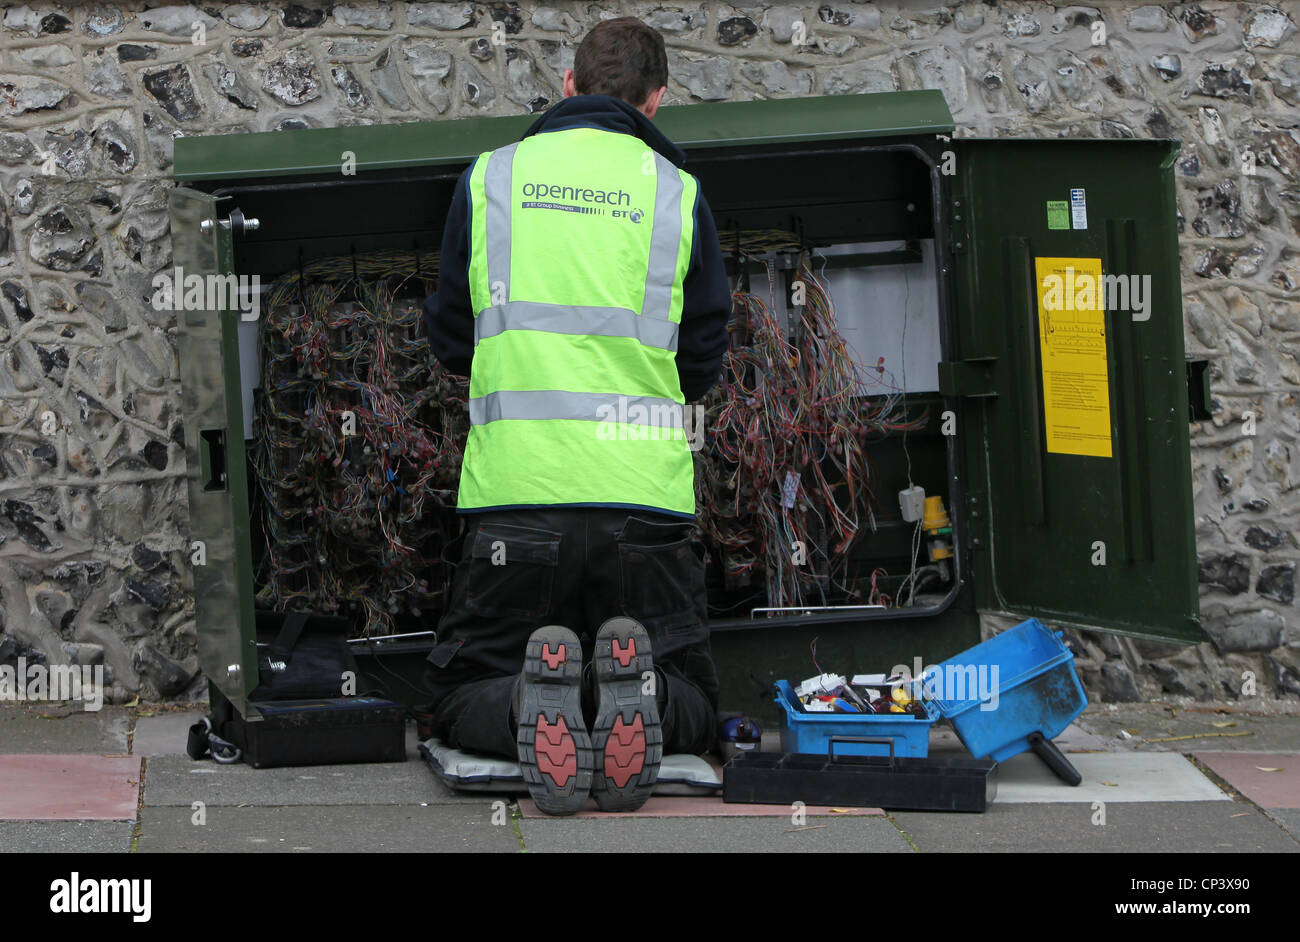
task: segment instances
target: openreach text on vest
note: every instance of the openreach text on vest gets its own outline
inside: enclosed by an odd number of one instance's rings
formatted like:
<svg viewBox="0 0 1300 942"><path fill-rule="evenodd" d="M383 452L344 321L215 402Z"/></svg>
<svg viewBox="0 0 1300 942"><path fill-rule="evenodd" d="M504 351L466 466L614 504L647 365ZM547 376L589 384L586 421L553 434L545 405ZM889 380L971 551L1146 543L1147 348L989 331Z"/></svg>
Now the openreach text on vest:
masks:
<svg viewBox="0 0 1300 942"><path fill-rule="evenodd" d="M548 199L566 199L613 205L630 205L630 195L624 190L604 190L592 188L530 182L523 185L522 194L525 198Z"/></svg>
<svg viewBox="0 0 1300 942"><path fill-rule="evenodd" d="M78 871L73 871L68 879L59 879L51 882L50 912L62 914L83 913L130 913L135 923L150 922L152 881L148 879L81 879Z"/></svg>

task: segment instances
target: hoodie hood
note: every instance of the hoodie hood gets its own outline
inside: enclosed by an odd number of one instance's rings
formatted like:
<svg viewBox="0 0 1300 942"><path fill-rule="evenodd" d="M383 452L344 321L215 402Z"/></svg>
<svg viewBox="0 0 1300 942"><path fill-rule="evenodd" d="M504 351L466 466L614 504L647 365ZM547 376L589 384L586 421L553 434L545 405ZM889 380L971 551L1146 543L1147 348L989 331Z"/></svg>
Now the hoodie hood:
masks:
<svg viewBox="0 0 1300 942"><path fill-rule="evenodd" d="M562 99L538 117L522 136L526 138L535 134L581 127L592 127L602 130L632 134L680 168L685 162L685 153L673 143L641 112L626 102L611 96L595 94L576 96Z"/></svg>

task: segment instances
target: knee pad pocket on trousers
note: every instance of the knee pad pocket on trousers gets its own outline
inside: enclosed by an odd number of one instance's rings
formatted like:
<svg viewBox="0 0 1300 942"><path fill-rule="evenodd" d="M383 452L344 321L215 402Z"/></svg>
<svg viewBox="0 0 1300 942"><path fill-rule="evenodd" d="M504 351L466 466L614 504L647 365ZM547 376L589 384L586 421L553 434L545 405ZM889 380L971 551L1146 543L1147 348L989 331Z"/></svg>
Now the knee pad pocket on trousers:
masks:
<svg viewBox="0 0 1300 942"><path fill-rule="evenodd" d="M705 606L704 564L699 543L692 535L690 523L658 522L630 516L619 538L619 599L622 613L641 622L650 634L654 653L661 655L687 644L699 642L708 636Z"/></svg>
<svg viewBox="0 0 1300 942"><path fill-rule="evenodd" d="M560 550L561 534L553 531L503 524L486 524L479 527L473 537L469 557L464 564L468 566L466 605L473 613L487 617L544 617L550 608Z"/></svg>

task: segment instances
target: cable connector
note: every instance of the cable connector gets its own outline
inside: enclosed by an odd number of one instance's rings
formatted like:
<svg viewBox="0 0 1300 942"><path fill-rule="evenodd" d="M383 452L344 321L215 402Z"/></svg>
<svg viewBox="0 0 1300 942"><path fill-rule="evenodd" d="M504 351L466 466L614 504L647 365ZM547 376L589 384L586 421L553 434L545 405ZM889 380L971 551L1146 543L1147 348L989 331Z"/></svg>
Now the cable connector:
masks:
<svg viewBox="0 0 1300 942"><path fill-rule="evenodd" d="M911 523L921 520L924 516L925 504L925 489L918 485L913 485L899 492L899 501L902 517L904 521Z"/></svg>
<svg viewBox="0 0 1300 942"><path fill-rule="evenodd" d="M807 679L800 684L796 690L797 695L801 698L820 694L835 694L846 684L846 678L841 675L824 673L815 677Z"/></svg>

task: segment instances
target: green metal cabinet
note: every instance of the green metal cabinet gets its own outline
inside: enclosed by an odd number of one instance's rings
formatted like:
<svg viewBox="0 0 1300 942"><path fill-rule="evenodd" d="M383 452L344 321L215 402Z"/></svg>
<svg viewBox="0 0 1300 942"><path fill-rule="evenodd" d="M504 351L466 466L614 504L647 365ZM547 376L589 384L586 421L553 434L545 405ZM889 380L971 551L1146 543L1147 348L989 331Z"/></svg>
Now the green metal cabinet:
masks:
<svg viewBox="0 0 1300 942"><path fill-rule="evenodd" d="M978 611L993 611L1156 639L1191 642L1204 638L1198 620L1179 267L1172 171L1173 141L954 140L951 114L937 91L665 107L655 122L688 153L687 167L701 179L724 241L732 228L796 228L809 242L932 239L941 359L938 388L910 397L912 408L930 407L935 420L912 437L910 458L944 497L953 520L957 578L941 603L919 611L834 611L712 621L715 657L723 674L723 706L753 707L757 681L808 674L807 644L816 636L824 660L867 667L940 659L979 641ZM187 271L250 274L269 280L309 258L386 249L437 249L454 180L478 153L517 140L532 118L504 117L178 139L171 208L176 263ZM257 679L252 580L257 549L250 524L235 310L179 314L193 539L206 542L206 565L195 568L201 666L215 685L241 710ZM1104 271L1150 275L1150 316L1139 321L1123 310L1105 312L1104 349L1110 457L1064 454L1048 448L1043 373L1035 259L1097 259ZM886 506L906 478L897 444L885 441L873 456ZM396 643L383 649L388 670L404 655L413 678L426 645ZM1060 227L1072 191L1084 191L1087 228ZM892 554L907 546L896 526L867 537Z"/></svg>

